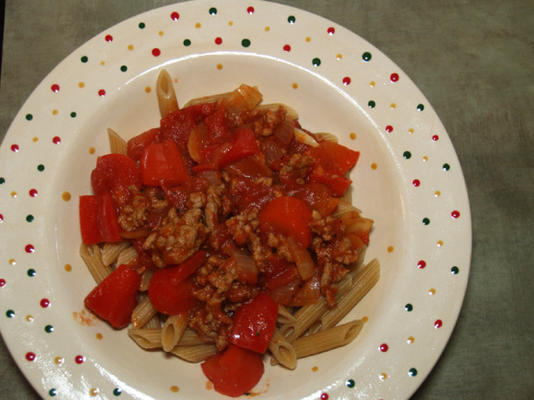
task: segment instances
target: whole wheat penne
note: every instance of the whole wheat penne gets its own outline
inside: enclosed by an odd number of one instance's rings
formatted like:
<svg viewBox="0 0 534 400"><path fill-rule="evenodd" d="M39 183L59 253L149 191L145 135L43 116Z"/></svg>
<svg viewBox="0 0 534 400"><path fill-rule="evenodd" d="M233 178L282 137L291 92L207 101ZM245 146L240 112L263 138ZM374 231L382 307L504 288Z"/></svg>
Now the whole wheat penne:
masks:
<svg viewBox="0 0 534 400"><path fill-rule="evenodd" d="M161 340L161 328L132 328L128 330L128 334L132 340L142 348L145 349L158 349L162 347Z"/></svg>
<svg viewBox="0 0 534 400"><path fill-rule="evenodd" d="M113 130L113 129L109 128L107 130L109 143L110 145L110 151L111 153L127 155L127 142L117 133Z"/></svg>
<svg viewBox="0 0 534 400"><path fill-rule="evenodd" d="M294 132L295 138L295 140L301 143L308 145L312 147L318 147L319 143L311 136L300 128L295 128Z"/></svg>
<svg viewBox="0 0 534 400"><path fill-rule="evenodd" d="M111 267L107 266L102 262L102 258L101 251L99 246L95 244L91 245L85 245L82 243L80 247L79 253L85 263L91 274L97 283L101 283L112 271Z"/></svg>
<svg viewBox="0 0 534 400"><path fill-rule="evenodd" d="M167 352L171 351L180 341L188 323L188 317L184 314L178 314L176 315L172 315L167 318L162 327L161 333L161 337L162 349Z"/></svg>
<svg viewBox="0 0 534 400"><path fill-rule="evenodd" d="M192 363L196 363L200 362L213 355L217 353L217 348L212 344L200 344L202 345L190 346L183 346L179 345L172 349L170 353L175 355L182 359Z"/></svg>
<svg viewBox="0 0 534 400"><path fill-rule="evenodd" d="M324 330L334 326L346 316L356 305L374 286L379 279L380 273L379 263L377 259L373 259L371 262L357 272L353 279L353 287L339 299L337 306L320 317L320 330Z"/></svg>
<svg viewBox="0 0 534 400"><path fill-rule="evenodd" d="M202 344L206 344L213 341L201 338L194 330L187 328L184 332L180 340L179 345L180 346L194 346Z"/></svg>
<svg viewBox="0 0 534 400"><path fill-rule="evenodd" d="M140 328L144 326L157 312L155 308L152 305L148 296L143 296L134 309L132 313L131 320L133 327Z"/></svg>
<svg viewBox="0 0 534 400"><path fill-rule="evenodd" d="M117 265L126 264L128 264L136 259L138 255L136 250L135 249L135 248L130 246L122 250L118 256L117 261Z"/></svg>
<svg viewBox="0 0 534 400"><path fill-rule="evenodd" d="M276 361L287 368L291 369L295 369L297 364L297 356L293 345L280 333L278 329L275 329L272 337L268 347L272 355Z"/></svg>
<svg viewBox="0 0 534 400"><path fill-rule="evenodd" d="M303 336L294 341L293 344L297 357L297 358L301 358L316 354L343 346L353 341L360 331L363 325L362 320L356 320L321 331L317 333L306 336Z"/></svg>
<svg viewBox="0 0 534 400"><path fill-rule="evenodd" d="M124 241L113 243L105 243L101 250L102 263L106 266L108 266L116 262L120 253L127 247L129 247L129 243Z"/></svg>
<svg viewBox="0 0 534 400"><path fill-rule="evenodd" d="M139 291L144 292L146 292L148 289L151 277L152 277L153 272L154 271L149 269L144 271L141 276L141 281L139 287Z"/></svg>
<svg viewBox="0 0 534 400"><path fill-rule="evenodd" d="M288 324L296 322L296 318L294 316L285 306L279 304L278 308L278 312L277 323L282 324Z"/></svg>
<svg viewBox="0 0 534 400"><path fill-rule="evenodd" d="M158 75L156 86L156 91L160 113L161 117L164 118L171 112L178 110L178 103L173 84L172 79L166 69L162 69Z"/></svg>
<svg viewBox="0 0 534 400"><path fill-rule="evenodd" d="M224 92L226 93L221 93L212 95L204 96L191 99L185 103L183 107L185 108L193 105L207 103L212 103L220 101L229 96L233 92Z"/></svg>
<svg viewBox="0 0 534 400"><path fill-rule="evenodd" d="M319 133L314 133L315 137L320 141L327 141L331 142L338 143L338 138L334 134L326 132L317 132Z"/></svg>
<svg viewBox="0 0 534 400"><path fill-rule="evenodd" d="M153 317L148 320L143 326L143 328L148 328L146 329L153 328L161 328L162 324L161 323L161 318L158 312Z"/></svg>

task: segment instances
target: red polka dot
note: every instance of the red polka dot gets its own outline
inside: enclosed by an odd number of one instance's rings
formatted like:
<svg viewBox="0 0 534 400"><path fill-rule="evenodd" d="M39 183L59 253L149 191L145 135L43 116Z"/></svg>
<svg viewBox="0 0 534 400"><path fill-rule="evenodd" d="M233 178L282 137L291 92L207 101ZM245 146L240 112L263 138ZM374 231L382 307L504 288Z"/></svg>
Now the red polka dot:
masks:
<svg viewBox="0 0 534 400"><path fill-rule="evenodd" d="M218 45L222 44L223 41L221 37L216 37L214 41L216 45L217 44Z"/></svg>
<svg viewBox="0 0 534 400"><path fill-rule="evenodd" d="M52 86L51 84L51 89L54 93L58 93L60 90L60 86L57 84L53 84Z"/></svg>
<svg viewBox="0 0 534 400"><path fill-rule="evenodd" d="M382 352L387 352L389 348L389 346L385 343L384 343L379 346L379 350Z"/></svg>
<svg viewBox="0 0 534 400"><path fill-rule="evenodd" d="M399 75L396 73L392 73L390 76L390 80L393 82L397 82L399 79Z"/></svg>
<svg viewBox="0 0 534 400"><path fill-rule="evenodd" d="M342 80L343 84L346 86L350 84L351 82L351 78L347 76L348 77L344 77Z"/></svg>
<svg viewBox="0 0 534 400"><path fill-rule="evenodd" d="M85 361L85 357L81 355L77 355L75 358L75 361L77 364L81 364Z"/></svg>
<svg viewBox="0 0 534 400"><path fill-rule="evenodd" d="M34 246L31 244L27 244L25 247L25 251L28 253L33 253L35 250Z"/></svg>
<svg viewBox="0 0 534 400"><path fill-rule="evenodd" d="M41 298L40 305L42 308L46 308L50 306L50 302L47 298L43 298L42 300Z"/></svg>
<svg viewBox="0 0 534 400"><path fill-rule="evenodd" d="M174 21L176 21L180 18L180 14L177 12L175 11L170 14L170 18Z"/></svg>
<svg viewBox="0 0 534 400"><path fill-rule="evenodd" d="M1 224L4 220L4 217L1 213L0 215L0 222Z"/></svg>
<svg viewBox="0 0 534 400"><path fill-rule="evenodd" d="M329 399L329 395L326 393L322 393L320 397L321 400L327 400Z"/></svg>
<svg viewBox="0 0 534 400"><path fill-rule="evenodd" d="M393 130L393 126L389 125L388 124L385 128L386 132L391 133Z"/></svg>
<svg viewBox="0 0 534 400"><path fill-rule="evenodd" d="M439 140L439 136L437 135L433 135L432 138L432 140L436 142L437 141Z"/></svg>
<svg viewBox="0 0 534 400"><path fill-rule="evenodd" d="M434 326L436 329L441 328L443 324L442 320L439 319L434 322Z"/></svg>
<svg viewBox="0 0 534 400"><path fill-rule="evenodd" d="M419 179L414 179L412 182L413 186L415 187L419 187L421 183Z"/></svg>
<svg viewBox="0 0 534 400"><path fill-rule="evenodd" d="M158 48L154 48L153 50L152 48L152 55L156 57L160 56L161 52L162 51Z"/></svg>
<svg viewBox="0 0 534 400"><path fill-rule="evenodd" d="M426 266L426 262L423 260L419 260L417 264L417 267L420 269L424 269Z"/></svg>
<svg viewBox="0 0 534 400"><path fill-rule="evenodd" d="M460 212L456 210L454 210L451 212L451 216L456 219L459 218L460 214Z"/></svg>
<svg viewBox="0 0 534 400"><path fill-rule="evenodd" d="M30 189L29 191L29 195L32 197L36 197L38 195L38 191L35 189Z"/></svg>
<svg viewBox="0 0 534 400"><path fill-rule="evenodd" d="M283 47L283 50L287 52L290 52L291 50L291 46L289 44L285 44Z"/></svg>
<svg viewBox="0 0 534 400"><path fill-rule="evenodd" d="M19 146L17 144L13 144L12 146L11 144L11 151L16 152L20 151L19 150Z"/></svg>
<svg viewBox="0 0 534 400"><path fill-rule="evenodd" d="M55 136L54 138L53 136L52 142L55 144L60 144L61 142L61 138L59 136Z"/></svg>
<svg viewBox="0 0 534 400"><path fill-rule="evenodd" d="M105 38L106 42L112 42L113 40L113 36L109 34L105 36Z"/></svg>
<svg viewBox="0 0 534 400"><path fill-rule="evenodd" d="M6 283L5 279L1 278L0 279L0 288L5 286L6 284Z"/></svg>
<svg viewBox="0 0 534 400"><path fill-rule="evenodd" d="M106 95L106 91L104 89L100 89L98 92L98 94L101 98L102 97Z"/></svg>
<svg viewBox="0 0 534 400"><path fill-rule="evenodd" d="M29 361L34 361L36 357L36 354L32 352L27 352L25 356L26 360Z"/></svg>
<svg viewBox="0 0 534 400"><path fill-rule="evenodd" d="M249 14L253 14L255 10L254 7L250 6L247 8L247 13Z"/></svg>
<svg viewBox="0 0 534 400"><path fill-rule="evenodd" d="M327 29L327 33L330 35L333 35L335 33L335 29L334 27L330 27Z"/></svg>

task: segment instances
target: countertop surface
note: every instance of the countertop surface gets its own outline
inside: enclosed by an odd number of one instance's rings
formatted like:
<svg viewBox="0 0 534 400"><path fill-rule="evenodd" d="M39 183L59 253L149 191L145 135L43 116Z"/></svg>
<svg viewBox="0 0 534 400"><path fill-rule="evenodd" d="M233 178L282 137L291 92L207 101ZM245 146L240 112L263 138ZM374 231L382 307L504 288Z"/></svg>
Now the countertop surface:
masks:
<svg viewBox="0 0 534 400"><path fill-rule="evenodd" d="M534 395L534 259L532 229L534 205L534 4L528 0L497 1L493 0L438 0L399 2L391 0L362 1L356 0L331 0L325 1L283 0L279 2L321 15L349 29L369 41L395 62L415 83L433 106L447 130L460 160L467 185L472 215L473 245L470 279L462 310L448 345L433 370L412 399L531 399ZM94 35L127 18L174 1L123 0L58 1L6 0L0 92L0 139L4 136L19 108L43 78L64 58ZM35 399L39 397L16 366L4 344L0 340L0 399Z"/></svg>

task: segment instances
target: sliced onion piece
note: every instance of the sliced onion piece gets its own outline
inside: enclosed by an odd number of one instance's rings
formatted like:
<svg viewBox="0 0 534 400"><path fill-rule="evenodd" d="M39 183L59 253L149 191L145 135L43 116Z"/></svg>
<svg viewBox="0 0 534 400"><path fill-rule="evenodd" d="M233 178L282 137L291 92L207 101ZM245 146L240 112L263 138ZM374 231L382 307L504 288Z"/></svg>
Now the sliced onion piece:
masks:
<svg viewBox="0 0 534 400"><path fill-rule="evenodd" d="M307 280L313 276L315 268L315 265L307 249L302 246L293 238L289 237L287 242L289 250L294 261L296 265L300 276L303 280Z"/></svg>
<svg viewBox="0 0 534 400"><path fill-rule="evenodd" d="M317 147L319 146L318 142L307 133L306 132L299 128L295 128L294 132L295 138L298 142L308 145L312 147Z"/></svg>

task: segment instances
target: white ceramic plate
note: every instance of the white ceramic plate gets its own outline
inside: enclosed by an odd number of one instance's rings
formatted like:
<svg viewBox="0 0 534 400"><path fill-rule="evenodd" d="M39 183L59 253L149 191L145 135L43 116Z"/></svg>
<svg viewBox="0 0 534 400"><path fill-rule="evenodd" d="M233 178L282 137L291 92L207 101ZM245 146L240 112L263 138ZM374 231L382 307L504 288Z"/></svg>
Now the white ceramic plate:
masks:
<svg viewBox="0 0 534 400"><path fill-rule="evenodd" d="M1 147L0 178L0 224L2 264L0 271L0 324L3 336L18 365L43 398L210 399L221 397L208 388L199 366L139 349L123 331L115 331L83 310L83 299L94 284L78 255L80 239L77 213L78 195L90 193L89 175L97 156L108 152L105 130L108 126L128 138L159 123L154 84L159 69L164 65L175 79L177 95L182 103L191 98L231 90L243 82L260 87L266 102L281 101L299 110L301 124L310 130L335 132L343 144L362 152L353 174L355 204L376 222L366 259L379 258L382 270L381 280L350 316L368 320L358 338L350 346L302 360L294 372L267 365L265 375L254 391L264 399L406 399L417 389L441 354L456 322L467 285L471 248L470 210L461 168L446 131L427 100L404 73L375 47L337 24L301 10L268 2L212 0L182 3L150 11L109 28L79 48L55 68L34 91L15 118Z"/></svg>

